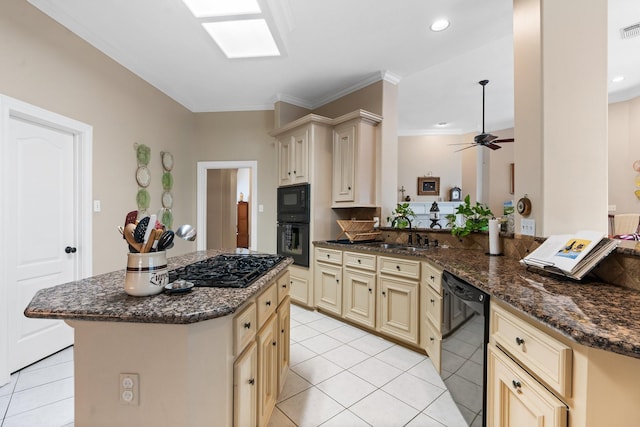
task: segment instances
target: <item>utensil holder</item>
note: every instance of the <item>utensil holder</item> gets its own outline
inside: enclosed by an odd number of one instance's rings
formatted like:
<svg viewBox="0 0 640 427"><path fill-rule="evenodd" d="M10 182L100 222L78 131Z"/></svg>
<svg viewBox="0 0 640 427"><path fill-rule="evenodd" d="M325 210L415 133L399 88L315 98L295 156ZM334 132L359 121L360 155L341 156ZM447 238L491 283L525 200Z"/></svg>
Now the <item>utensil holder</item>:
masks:
<svg viewBox="0 0 640 427"><path fill-rule="evenodd" d="M135 296L145 296L159 294L169 282L169 278L167 264L166 251L158 251L160 252L140 253L128 253L127 265L124 286L125 292L130 295Z"/></svg>

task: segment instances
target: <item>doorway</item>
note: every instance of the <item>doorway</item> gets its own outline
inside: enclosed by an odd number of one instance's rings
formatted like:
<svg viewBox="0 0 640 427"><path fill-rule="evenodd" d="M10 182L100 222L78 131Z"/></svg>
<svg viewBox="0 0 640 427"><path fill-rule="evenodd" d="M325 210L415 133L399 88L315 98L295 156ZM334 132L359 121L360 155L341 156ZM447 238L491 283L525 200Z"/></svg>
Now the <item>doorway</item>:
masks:
<svg viewBox="0 0 640 427"><path fill-rule="evenodd" d="M91 204L92 128L87 125L11 98L0 95L0 147L2 162L0 177L0 223L5 224L0 240L0 385L8 382L10 373L39 360L73 343L73 330L61 320L25 318L23 312L35 293L41 289L90 276L92 255Z"/></svg>
<svg viewBox="0 0 640 427"><path fill-rule="evenodd" d="M197 224L198 234L206 237L197 239L197 250L205 250L212 247L208 245L209 235L227 236L225 242L230 243L229 228L233 228L233 247L235 247L235 231L236 217L230 218L232 211L235 215L237 203L240 199L240 191L244 202L249 202L249 232L250 240L249 249L256 250L257 246L257 203L258 199L257 190L257 161L210 161L210 162L197 162ZM213 223L207 220L209 212L213 208L209 201L212 196L210 192L211 181L208 179L215 176L220 177L222 185L227 189L223 192L234 197L225 196L219 209L223 218ZM248 191L244 185L239 184L248 180ZM229 173L230 170L244 171L241 173ZM217 231L208 229L212 227L218 227ZM244 188L244 191L237 189Z"/></svg>

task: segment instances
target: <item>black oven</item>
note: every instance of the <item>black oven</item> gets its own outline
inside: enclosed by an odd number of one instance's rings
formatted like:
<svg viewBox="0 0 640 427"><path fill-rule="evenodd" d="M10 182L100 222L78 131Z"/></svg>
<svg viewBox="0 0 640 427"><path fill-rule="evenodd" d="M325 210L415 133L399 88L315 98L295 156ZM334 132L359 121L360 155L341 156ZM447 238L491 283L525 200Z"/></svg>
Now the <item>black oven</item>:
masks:
<svg viewBox="0 0 640 427"><path fill-rule="evenodd" d="M279 223L309 223L310 216L309 212L310 194L310 184L302 184L291 186L277 188L277 219Z"/></svg>
<svg viewBox="0 0 640 427"><path fill-rule="evenodd" d="M277 254L294 258L294 264L307 267L309 266L309 223L292 223L286 222L284 223L279 223L277 229Z"/></svg>

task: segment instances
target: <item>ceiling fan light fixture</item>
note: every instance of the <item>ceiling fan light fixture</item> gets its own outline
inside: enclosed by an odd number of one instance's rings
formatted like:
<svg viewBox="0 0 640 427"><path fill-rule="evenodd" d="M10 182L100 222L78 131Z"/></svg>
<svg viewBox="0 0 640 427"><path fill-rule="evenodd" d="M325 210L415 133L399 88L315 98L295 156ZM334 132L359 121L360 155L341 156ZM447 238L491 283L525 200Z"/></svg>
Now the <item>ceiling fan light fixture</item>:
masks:
<svg viewBox="0 0 640 427"><path fill-rule="evenodd" d="M446 19L438 19L431 24L430 29L435 32L439 32L444 30L448 28L450 26L450 22Z"/></svg>

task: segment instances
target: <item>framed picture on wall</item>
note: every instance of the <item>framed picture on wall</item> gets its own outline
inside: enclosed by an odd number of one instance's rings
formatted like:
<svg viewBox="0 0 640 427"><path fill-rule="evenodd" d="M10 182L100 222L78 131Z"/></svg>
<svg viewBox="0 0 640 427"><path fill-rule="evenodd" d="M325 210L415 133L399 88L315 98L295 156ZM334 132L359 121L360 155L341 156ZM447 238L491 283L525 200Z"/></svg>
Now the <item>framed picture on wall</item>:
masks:
<svg viewBox="0 0 640 427"><path fill-rule="evenodd" d="M431 195L438 196L440 193L440 177L418 177L417 186L417 195Z"/></svg>

